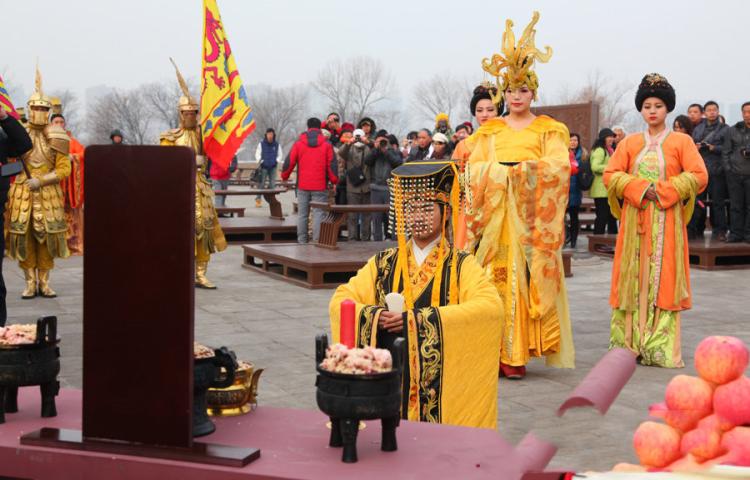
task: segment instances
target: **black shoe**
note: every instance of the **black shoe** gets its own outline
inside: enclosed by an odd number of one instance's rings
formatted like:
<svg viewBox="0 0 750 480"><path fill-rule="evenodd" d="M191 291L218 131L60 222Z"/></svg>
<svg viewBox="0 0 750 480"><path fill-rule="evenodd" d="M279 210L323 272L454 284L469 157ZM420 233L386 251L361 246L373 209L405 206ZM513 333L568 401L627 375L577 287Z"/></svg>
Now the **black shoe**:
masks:
<svg viewBox="0 0 750 480"><path fill-rule="evenodd" d="M743 238L733 235L729 235L726 240L726 243L739 243L743 242Z"/></svg>

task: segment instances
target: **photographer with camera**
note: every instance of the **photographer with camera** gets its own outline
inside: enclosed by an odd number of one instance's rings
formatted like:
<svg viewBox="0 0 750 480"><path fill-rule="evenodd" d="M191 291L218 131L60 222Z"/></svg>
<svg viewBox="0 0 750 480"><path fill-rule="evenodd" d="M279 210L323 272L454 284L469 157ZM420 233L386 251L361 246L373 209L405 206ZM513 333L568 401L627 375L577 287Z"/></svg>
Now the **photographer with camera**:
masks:
<svg viewBox="0 0 750 480"><path fill-rule="evenodd" d="M727 177L730 201L730 232L726 242L735 243L743 242L750 243L750 101L744 103L741 108L743 120L727 129L722 150L722 158Z"/></svg>
<svg viewBox="0 0 750 480"><path fill-rule="evenodd" d="M387 183L391 175L392 170L403 163L399 150L392 148L391 142L385 129L378 132L374 143L375 147L368 155L365 159L365 164L369 166L371 175L370 192L370 200L372 204L389 204L389 188ZM381 241L384 239L384 227L387 223L387 213L375 213L372 218L373 230L373 241Z"/></svg>
<svg viewBox="0 0 750 480"><path fill-rule="evenodd" d="M370 204L370 183L371 179L370 168L365 162L365 158L369 155L372 149L367 144L367 134L361 129L356 129L350 141L338 151L344 162L344 176L346 180L346 196L348 205ZM347 217L348 240L357 240L369 241L371 232L370 213L355 214L350 212ZM361 232L359 230L361 218Z"/></svg>
<svg viewBox="0 0 750 480"><path fill-rule="evenodd" d="M705 121L696 126L692 135L696 145L706 165L709 175L708 196L711 203L710 215L712 228L712 238L721 241L725 241L728 228L727 223L726 201L728 197L727 179L722 160L722 147L728 127L719 121L719 105L714 101L709 101L704 104ZM697 231L702 231L699 225Z"/></svg>

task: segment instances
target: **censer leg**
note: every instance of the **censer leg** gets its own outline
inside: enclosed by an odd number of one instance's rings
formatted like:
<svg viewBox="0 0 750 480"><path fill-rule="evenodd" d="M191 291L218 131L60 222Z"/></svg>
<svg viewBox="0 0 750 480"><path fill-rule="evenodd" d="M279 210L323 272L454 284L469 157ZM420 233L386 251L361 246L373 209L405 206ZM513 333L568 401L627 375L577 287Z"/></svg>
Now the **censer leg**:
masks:
<svg viewBox="0 0 750 480"><path fill-rule="evenodd" d="M330 417L331 425L331 433L329 443L329 447L339 447L343 446L341 431L341 423L340 419L336 418Z"/></svg>
<svg viewBox="0 0 750 480"><path fill-rule="evenodd" d="M343 439L343 447L342 461L345 463L354 463L358 462L356 444L359 427L359 419L345 419L341 421L341 431Z"/></svg>
<svg viewBox="0 0 750 480"><path fill-rule="evenodd" d="M55 397L59 392L59 382L53 381L46 383L40 385L41 397L42 395L41 414L42 417L53 417L57 416Z"/></svg>
<svg viewBox="0 0 750 480"><path fill-rule="evenodd" d="M17 402L18 388L17 386L6 386L5 389L4 407L4 411L8 413L14 413L18 412L18 406Z"/></svg>
<svg viewBox="0 0 750 480"><path fill-rule="evenodd" d="M0 424L6 423L5 422L5 414L4 416L5 411L4 409L5 405L5 401L6 387L4 386L0 386Z"/></svg>
<svg viewBox="0 0 750 480"><path fill-rule="evenodd" d="M388 418L382 418L381 421L382 434L381 443L381 450L389 452L398 450L397 449L396 428L398 427L400 421L400 417L392 417Z"/></svg>

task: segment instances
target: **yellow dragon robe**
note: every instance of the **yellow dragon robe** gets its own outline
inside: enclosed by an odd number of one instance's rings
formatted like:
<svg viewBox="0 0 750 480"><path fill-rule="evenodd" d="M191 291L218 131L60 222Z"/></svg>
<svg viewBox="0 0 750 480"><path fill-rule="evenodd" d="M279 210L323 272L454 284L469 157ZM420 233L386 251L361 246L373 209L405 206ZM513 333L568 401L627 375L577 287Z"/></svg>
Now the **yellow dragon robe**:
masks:
<svg viewBox="0 0 750 480"><path fill-rule="evenodd" d="M565 125L543 115L535 118L530 125L521 130L514 130L501 118L490 119L459 145L453 158L464 162L465 209L463 222L457 228L465 228L466 250L474 254L498 290L504 305L504 316L501 321L502 337L500 361L507 365L518 366L527 364L531 356L546 356L547 365L574 368L575 356L561 253L564 236L564 218L569 192L570 168L568 148L569 133ZM457 237L464 237L460 230Z"/></svg>
<svg viewBox="0 0 750 480"><path fill-rule="evenodd" d="M355 302L356 342L358 347L373 346L384 348L398 336L403 336L407 342L408 357L405 363L402 417L409 420L496 429L498 390L497 360L499 353L502 304L496 290L472 255L446 248L434 247L421 266L417 267L409 241L407 263L414 300L414 309L406 313L403 333L391 334L377 328L380 312L386 309L385 295L393 291L397 268L398 248L387 249L370 258L366 265L347 283L339 286L331 299L329 309L333 342L339 342L340 304L346 298ZM458 255L458 304L449 305L450 265L453 255ZM433 303L433 288L436 276L440 279L438 301ZM403 292L404 283L398 274L399 292Z"/></svg>

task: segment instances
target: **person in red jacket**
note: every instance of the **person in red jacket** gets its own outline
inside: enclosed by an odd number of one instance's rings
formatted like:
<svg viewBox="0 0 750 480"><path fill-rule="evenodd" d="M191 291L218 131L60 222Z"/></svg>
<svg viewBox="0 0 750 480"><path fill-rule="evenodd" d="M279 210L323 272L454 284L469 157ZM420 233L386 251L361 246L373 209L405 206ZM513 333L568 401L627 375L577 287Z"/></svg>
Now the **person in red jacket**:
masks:
<svg viewBox="0 0 750 480"><path fill-rule="evenodd" d="M308 131L302 133L291 149L289 167L281 173L282 180L288 180L295 167L299 166L297 174L298 191L297 195L298 205L298 218L297 231L298 243L308 243L308 220L310 208L310 202L328 202L328 183L335 185L338 181L336 173L330 168L334 154L332 146L321 133L321 121L317 118L310 118L307 122ZM313 242L318 242L320 227L324 214L321 209L313 209Z"/></svg>

